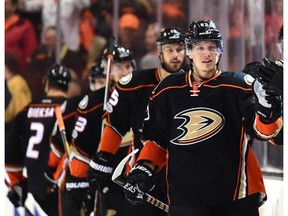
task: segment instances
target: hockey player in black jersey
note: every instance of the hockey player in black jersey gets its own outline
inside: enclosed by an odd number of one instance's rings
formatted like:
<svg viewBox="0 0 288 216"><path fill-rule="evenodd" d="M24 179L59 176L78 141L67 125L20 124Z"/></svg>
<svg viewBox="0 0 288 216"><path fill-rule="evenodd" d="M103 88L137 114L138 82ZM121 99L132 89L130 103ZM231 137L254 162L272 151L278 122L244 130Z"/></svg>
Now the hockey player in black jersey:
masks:
<svg viewBox="0 0 288 216"><path fill-rule="evenodd" d="M169 202L168 216L259 216L258 207L262 205L266 199L265 189L260 168L250 145L253 138L266 140L276 136L282 126L282 98L274 92L265 90L260 80L242 72L222 72L218 67L223 50L222 35L212 20L193 21L189 27L185 41L187 48L187 54L191 62L191 70L187 73L176 73L168 77L157 86L150 99L144 123L142 137L144 146L136 163L126 179L126 186L132 190L124 190L127 199L136 204L144 203L142 193L152 193L155 183L155 175L166 164ZM257 99L255 103L251 100L254 93Z"/></svg>
<svg viewBox="0 0 288 216"><path fill-rule="evenodd" d="M108 103L106 115L107 125L104 130L100 143L100 151L92 158L88 172L88 178L91 186L99 184L101 187L105 187L107 179L111 178L113 167L113 161L115 161L115 155L119 148L121 141L126 133L132 128L134 138L133 140L134 146L131 148L137 148L141 149L143 145L140 140L143 121L147 104L152 91L164 78L175 72L180 71L184 63L185 57L184 36L184 32L177 28L166 28L161 31L158 40L159 55L162 67L135 72L124 77L116 84L116 88L112 93ZM148 205L140 206L135 206L126 202L126 206L122 215L128 216L131 215L156 216L165 215L165 213L153 206ZM165 173L163 172L159 181L154 191L156 197L162 200L166 198ZM98 165L111 170L111 173L105 173L98 169Z"/></svg>
<svg viewBox="0 0 288 216"><path fill-rule="evenodd" d="M89 165L89 159L94 155L97 150L102 130L102 115L104 114L103 107L105 88L105 84L107 68L107 56L104 52L101 62L92 66L89 72L89 84L90 92L84 96L78 105L76 123L75 123L71 142L76 148L80 154L75 155L70 158L69 167L66 178L65 189L64 193L67 197L69 206L67 206L63 207L63 215L67 215L71 216L75 215L79 215L81 209L85 210L88 216L92 209L93 211L95 191L88 191L86 176ZM115 45L112 53L113 57L113 61L111 65L111 70L109 80L109 94L113 89L115 83L119 81L120 78L132 72L136 67L133 54L130 50L120 45ZM117 215L121 214L122 203L125 199L123 192L114 184L105 195L106 205L104 210L109 209L107 214L109 215L117 210ZM117 162L119 162L127 153L129 145L125 145L123 144ZM71 206L75 211L68 207Z"/></svg>
<svg viewBox="0 0 288 216"><path fill-rule="evenodd" d="M8 197L15 207L23 206L28 192L32 194L34 198L48 216L58 215L58 204L57 193L52 185L44 178L44 173L49 174L53 171L53 167L49 167L48 164L50 145L49 138L56 122L54 111L55 106L62 105L66 101L69 82L71 81L70 71L63 66L56 64L49 69L45 78L45 90L46 96L39 99L34 100L23 109L16 117L13 123L13 135L5 147L5 168L9 178L8 181L11 186L12 190L8 192ZM23 175L24 166L27 170L27 177Z"/></svg>
<svg viewBox="0 0 288 216"><path fill-rule="evenodd" d="M251 75L255 78L257 78L261 79L265 86L268 90L271 90L283 96L283 67L284 65L283 60L279 60L273 61L266 58L263 59L263 65L259 62L254 62L248 63L245 67L243 71L250 74ZM277 145L283 145L283 128L282 128L278 135L269 141L271 143ZM283 26L282 26L278 34L277 46L279 49L279 51L282 55L283 51Z"/></svg>

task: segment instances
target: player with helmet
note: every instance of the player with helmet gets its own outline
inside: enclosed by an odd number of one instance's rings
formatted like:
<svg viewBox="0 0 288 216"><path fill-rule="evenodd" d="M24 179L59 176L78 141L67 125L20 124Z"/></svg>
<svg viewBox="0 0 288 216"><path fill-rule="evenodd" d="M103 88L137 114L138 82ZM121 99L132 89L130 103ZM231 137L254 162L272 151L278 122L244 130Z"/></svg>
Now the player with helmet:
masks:
<svg viewBox="0 0 288 216"><path fill-rule="evenodd" d="M76 122L74 122L71 142L82 155L84 157L78 156L70 159L69 169L67 171L64 196L66 196L68 201L66 206L63 206L63 213L66 215L79 215L79 212L84 210L85 214L89 214L93 209L95 192L88 191L88 184L86 179L86 175L89 164L89 160L97 150L100 139L102 127L103 104L105 91L105 83L107 71L107 53L103 53L102 60L99 64L94 64L89 71L89 82L90 92L84 96L78 104ZM132 72L136 66L134 62L133 53L128 49L120 45L115 45L112 52L113 57L113 61L111 65L111 71L109 81L109 96L115 84L121 78ZM109 189L109 193L105 194L105 199L107 199L107 204L104 208L109 209L110 215L112 211L118 211L122 206L118 199L119 194L121 195L120 199L124 200L123 192L116 186ZM126 155L129 145L123 145L119 154L119 160Z"/></svg>
<svg viewBox="0 0 288 216"><path fill-rule="evenodd" d="M275 61L264 58L263 61L264 65L259 62L253 62L246 64L244 69L242 70L248 73L255 78L259 78L265 87L265 88L282 96L283 96L283 67L284 65L283 60L277 60ZM283 26L282 26L279 31L278 35L277 44L280 53L283 54ZM283 145L283 128L282 128L278 135L269 141L271 143L277 145Z"/></svg>
<svg viewBox="0 0 288 216"><path fill-rule="evenodd" d="M106 72L105 72L103 67L102 67L98 64L94 63L90 69L88 76L89 83L89 87L90 91L95 91L104 87L105 85L106 76Z"/></svg>
<svg viewBox="0 0 288 216"><path fill-rule="evenodd" d="M54 127L56 119L54 112L55 106L65 104L67 97L67 93L71 77L69 69L59 64L55 64L48 70L44 79L46 96L34 100L29 104L18 114L13 122L13 135L5 147L5 167L11 189L7 196L14 205L16 207L24 205L27 194L29 191L47 215L58 215L58 196L53 184L52 186L44 176L44 173L52 172L53 168L48 165L50 146L49 138ZM23 175L23 169L25 166L27 170L27 177Z"/></svg>
<svg viewBox="0 0 288 216"><path fill-rule="evenodd" d="M241 216L259 216L258 207L266 201L266 197L261 170L251 147L251 142L254 138L266 140L277 135L282 126L282 101L279 95L271 95L251 76L242 72L223 72L218 67L220 58L223 52L223 45L221 33L212 20L201 20L192 22L188 29L185 41L187 55L191 62L191 70L187 73L175 73L163 80L155 89L150 98L146 117L144 121L142 136L144 146L134 166L126 179L126 183L130 189L124 191L126 198L136 205L145 202L141 193L152 193L156 174L166 165L169 203L169 216ZM257 99L256 103L252 102L253 93Z"/></svg>
<svg viewBox="0 0 288 216"><path fill-rule="evenodd" d="M163 79L173 73L181 71L185 58L184 33L181 29L175 28L165 28L160 33L158 40L159 55L162 63L162 67L135 72L123 77L116 85L115 89L112 93L107 105L108 109L105 115L107 123L101 138L99 150L92 158L88 172L88 179L92 191L99 186L104 189L107 185L107 179L111 179L112 172L115 162L115 156L119 149L120 144L124 136L132 127L133 135L133 144L130 148L142 148L142 144L140 139L141 135L142 124L145 114L145 110L152 91ZM147 206L135 206L125 201L125 205L121 204L125 208L122 215L147 215L151 216L155 215L160 216L166 214L157 208L148 204ZM154 195L159 199L165 199L166 195L166 187L163 183L165 180L165 172L163 172L159 181L154 191ZM107 168L111 172L105 173L97 169L98 165Z"/></svg>

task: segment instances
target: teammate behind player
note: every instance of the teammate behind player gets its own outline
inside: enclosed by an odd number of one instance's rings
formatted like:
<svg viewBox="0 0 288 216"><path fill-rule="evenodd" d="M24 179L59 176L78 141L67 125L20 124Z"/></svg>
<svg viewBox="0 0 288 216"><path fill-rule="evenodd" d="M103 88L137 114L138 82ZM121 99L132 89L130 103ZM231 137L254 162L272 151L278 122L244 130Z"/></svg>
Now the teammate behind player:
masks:
<svg viewBox="0 0 288 216"><path fill-rule="evenodd" d="M89 74L89 84L91 92L84 96L78 105L77 114L77 118L73 133L72 143L84 157L79 157L70 158L70 169L67 175L66 182L66 189L70 205L75 209L78 214L81 207L83 208L83 200L85 203L86 211L89 213L92 209L94 202L94 193L90 193L92 198L92 206L87 199L87 185L86 176L89 165L89 161L85 160L85 157L90 159L97 150L100 139L102 126L103 105L105 90L105 82L107 71L107 59L107 55L104 54L102 62L91 67ZM120 78L130 73L134 70L135 66L133 54L130 50L120 45L116 45L113 50L113 59L111 73L109 79L110 83L109 87L110 91L114 88L114 84L119 81ZM120 215L121 202L119 202L117 196L121 195L122 201L124 196L122 190L115 191L113 187L109 189L109 193L104 195L107 200L107 209L115 209ZM128 150L127 146L121 150L121 159L125 156ZM63 211L70 216L74 215L71 210L69 213L63 207Z"/></svg>
<svg viewBox="0 0 288 216"><path fill-rule="evenodd" d="M260 168L250 145L251 137L266 140L276 135L281 127L282 102L278 96L272 95L264 89L259 80L254 81L251 76L242 72L222 72L218 67L223 50L222 35L212 20L201 20L192 22L189 27L186 40L187 54L191 62L192 67L189 73L177 73L168 77L158 85L151 96L147 110L147 116L144 122L142 137L144 145L136 164L128 175L126 183L130 190L124 190L127 199L136 204L145 202L139 191L152 193L156 173L166 164L169 202L169 216L255 216L259 216L258 208L266 199L266 195ZM257 98L256 104L252 102L252 90ZM133 194L134 187L137 188Z"/></svg>
<svg viewBox="0 0 288 216"><path fill-rule="evenodd" d="M173 73L181 71L185 58L184 34L182 30L177 28L166 28L161 31L158 40L159 56L163 67L134 72L124 77L118 82L108 102L108 111L106 114L107 125L104 130L100 144L100 151L91 159L90 166L88 173L88 177L91 189L97 188L99 183L101 188L104 188L111 177L115 162L115 155L125 134L132 128L134 138L133 141L135 148L141 149L143 145L140 140L142 125L147 104L152 91L159 83L163 79ZM143 215L148 216L158 215L165 215L164 212L160 211L155 207L149 205L145 206L134 206L126 202L122 207L125 207L123 215ZM155 190L155 196L159 199L166 199L165 176L164 171ZM101 172L106 169L111 171L109 173ZM106 167L102 170L99 170L98 167Z"/></svg>
<svg viewBox="0 0 288 216"><path fill-rule="evenodd" d="M69 69L57 64L50 68L45 77L45 90L46 96L42 98L34 100L23 109L16 117L13 123L13 131L14 135L5 147L5 169L10 179L9 180L12 190L8 192L8 197L15 207L23 206L27 196L27 192L31 192L34 198L44 211L50 216L57 215L58 198L57 193L47 182L43 174L52 168L48 168L48 162L50 147L49 138L55 124L55 120L54 110L55 106L60 105L66 100L67 96L68 86L71 78ZM25 166L27 170L27 180L23 173L23 169Z"/></svg>
<svg viewBox="0 0 288 216"><path fill-rule="evenodd" d="M94 63L90 69L88 77L89 83L89 87L90 91L95 91L100 89L104 87L105 87L106 76L106 72L105 72L103 67L102 67L98 64Z"/></svg>

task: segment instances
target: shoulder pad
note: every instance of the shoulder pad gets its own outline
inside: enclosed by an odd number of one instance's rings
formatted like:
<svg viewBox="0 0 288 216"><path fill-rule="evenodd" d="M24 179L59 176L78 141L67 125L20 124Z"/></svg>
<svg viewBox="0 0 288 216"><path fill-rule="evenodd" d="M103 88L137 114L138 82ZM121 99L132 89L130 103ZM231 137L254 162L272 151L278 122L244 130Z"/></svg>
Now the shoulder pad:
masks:
<svg viewBox="0 0 288 216"><path fill-rule="evenodd" d="M89 99L88 95L85 95L81 101L80 101L78 105L79 109L80 109L84 110L87 106L89 101Z"/></svg>

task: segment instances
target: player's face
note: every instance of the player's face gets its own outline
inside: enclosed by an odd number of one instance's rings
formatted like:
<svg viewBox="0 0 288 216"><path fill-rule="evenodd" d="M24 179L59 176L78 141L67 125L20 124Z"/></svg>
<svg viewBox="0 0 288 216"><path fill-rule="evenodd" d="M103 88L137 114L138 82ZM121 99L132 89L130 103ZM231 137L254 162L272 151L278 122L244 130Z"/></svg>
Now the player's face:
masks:
<svg viewBox="0 0 288 216"><path fill-rule="evenodd" d="M211 41L202 41L193 44L191 49L189 49L188 54L189 58L193 60L193 72L197 75L195 76L199 78L202 80L206 80L211 78L215 73L217 69L216 64L218 62L220 55L219 50L215 42Z"/></svg>
<svg viewBox="0 0 288 216"><path fill-rule="evenodd" d="M95 80L95 89L97 90L106 86L105 85L106 78L98 78L96 79Z"/></svg>
<svg viewBox="0 0 288 216"><path fill-rule="evenodd" d="M165 44L163 45L162 46L162 51L163 55L162 56L162 60L163 62L170 71L177 72L180 70L185 59L185 48L183 44Z"/></svg>
<svg viewBox="0 0 288 216"><path fill-rule="evenodd" d="M115 82L117 82L123 77L129 74L130 73L132 73L133 69L131 62L132 61L124 61L126 62L114 63L113 64L111 72L111 75Z"/></svg>

